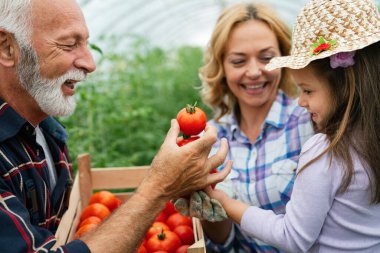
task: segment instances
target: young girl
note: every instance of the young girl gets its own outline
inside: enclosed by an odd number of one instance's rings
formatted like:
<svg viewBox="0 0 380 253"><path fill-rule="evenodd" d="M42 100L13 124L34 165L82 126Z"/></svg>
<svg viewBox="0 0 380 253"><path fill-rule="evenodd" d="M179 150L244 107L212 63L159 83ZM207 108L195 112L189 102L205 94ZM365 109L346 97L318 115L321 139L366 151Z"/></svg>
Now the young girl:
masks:
<svg viewBox="0 0 380 253"><path fill-rule="evenodd" d="M234 200L220 190L207 189L208 194L221 202L227 213L234 221L240 224L243 231L268 243L289 252L380 252L380 97L380 76L379 72L380 56L380 20L377 8L370 0L312 0L302 11L298 17L293 36L294 40L291 56L274 58L266 67L270 70L282 67L292 68L295 79L301 90L299 104L308 110L318 133L306 142L302 149L291 199L287 204L285 214L277 215L272 210L265 210Z"/></svg>

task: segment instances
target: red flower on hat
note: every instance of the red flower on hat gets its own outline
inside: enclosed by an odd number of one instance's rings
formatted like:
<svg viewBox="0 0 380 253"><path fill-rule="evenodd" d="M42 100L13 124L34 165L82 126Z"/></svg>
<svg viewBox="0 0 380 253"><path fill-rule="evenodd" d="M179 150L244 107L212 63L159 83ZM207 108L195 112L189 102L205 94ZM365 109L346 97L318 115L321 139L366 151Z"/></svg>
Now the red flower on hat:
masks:
<svg viewBox="0 0 380 253"><path fill-rule="evenodd" d="M316 54L320 53L320 52L328 50L331 46L331 45L327 43L323 43L321 44L316 48L313 50L313 53Z"/></svg>
<svg viewBox="0 0 380 253"><path fill-rule="evenodd" d="M322 52L324 51L331 50L333 46L337 45L336 44L336 40L333 40L327 41L321 36L317 42L312 45L312 48L311 55L317 55Z"/></svg>

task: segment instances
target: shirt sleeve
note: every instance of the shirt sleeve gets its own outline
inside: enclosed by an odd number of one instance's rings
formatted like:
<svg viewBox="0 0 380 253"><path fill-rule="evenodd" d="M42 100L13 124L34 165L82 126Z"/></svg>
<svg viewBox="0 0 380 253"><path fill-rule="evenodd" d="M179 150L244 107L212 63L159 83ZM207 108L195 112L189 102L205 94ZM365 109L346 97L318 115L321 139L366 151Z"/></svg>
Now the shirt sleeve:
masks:
<svg viewBox="0 0 380 253"><path fill-rule="evenodd" d="M242 229L251 235L267 243L290 252L305 252L312 247L319 235L327 215L330 209L340 182L336 177L335 168L331 168L331 156L327 153L315 162L310 165L298 175L295 182L291 199L287 204L286 209L286 214L276 215L270 210L263 210L254 206L249 207L243 215L241 222ZM323 135L316 135L305 144L304 148L299 161L299 168L300 168L327 148L328 142Z"/></svg>
<svg viewBox="0 0 380 253"><path fill-rule="evenodd" d="M0 235L0 252L11 252L15 253L36 252L47 252L52 253L56 252L75 253L91 253L86 244L80 240L75 240L63 246L59 247L55 250L51 250L56 243L56 239L50 231L41 227L32 225L30 222L29 214L22 203L12 194L3 190L0 190L0 220L1 224Z"/></svg>

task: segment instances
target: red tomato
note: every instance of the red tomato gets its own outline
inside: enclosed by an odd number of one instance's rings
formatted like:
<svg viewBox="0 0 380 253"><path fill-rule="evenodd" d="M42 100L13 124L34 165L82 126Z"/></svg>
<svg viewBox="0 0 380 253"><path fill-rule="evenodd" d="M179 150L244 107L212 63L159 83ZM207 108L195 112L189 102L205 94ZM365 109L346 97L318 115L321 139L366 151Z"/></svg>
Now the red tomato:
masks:
<svg viewBox="0 0 380 253"><path fill-rule="evenodd" d="M168 217L173 214L178 212L175 209L174 204L170 201L169 200L166 204L166 206L163 211L166 215L166 217Z"/></svg>
<svg viewBox="0 0 380 253"><path fill-rule="evenodd" d="M175 253L187 253L187 249L191 246L189 245L183 245L181 246L177 249Z"/></svg>
<svg viewBox="0 0 380 253"><path fill-rule="evenodd" d="M161 211L157 217L156 217L155 221L164 222L165 223L167 218L165 213L162 211L162 213Z"/></svg>
<svg viewBox="0 0 380 253"><path fill-rule="evenodd" d="M200 138L199 136L192 136L192 137L185 139L185 138L178 142L177 143L178 146L180 147L186 145L186 144L196 140Z"/></svg>
<svg viewBox="0 0 380 253"><path fill-rule="evenodd" d="M81 222L80 223L77 228L77 230L81 227L87 224L97 224L101 223L102 219L98 218L100 217L94 216L89 216L89 217L85 219Z"/></svg>
<svg viewBox="0 0 380 253"><path fill-rule="evenodd" d="M84 208L81 214L80 219L81 222L87 218L91 216L96 216L103 220L105 218L112 213L110 211L105 205L98 203L94 203L89 205L85 208Z"/></svg>
<svg viewBox="0 0 380 253"><path fill-rule="evenodd" d="M137 253L148 253L147 249L145 248L144 244L141 244L137 251Z"/></svg>
<svg viewBox="0 0 380 253"><path fill-rule="evenodd" d="M177 120L179 124L181 132L185 135L188 136L197 135L203 131L205 127L207 122L207 118L206 115L203 110L193 105L187 105L187 106L179 111L177 115Z"/></svg>
<svg viewBox="0 0 380 253"><path fill-rule="evenodd" d="M82 237L83 235L87 233L96 229L98 225L99 224L87 224L85 225L84 225L77 230L74 236L75 239Z"/></svg>
<svg viewBox="0 0 380 253"><path fill-rule="evenodd" d="M161 250L166 251L169 253L175 253L175 252L181 245L181 241L177 235L177 234L171 231L165 231L163 232L151 237L147 242L146 245L148 252L153 252Z"/></svg>
<svg viewBox="0 0 380 253"><path fill-rule="evenodd" d="M100 191L93 194L90 199L90 204L96 203L100 203L104 205L111 211L112 211L119 207L121 203L121 200L120 200L112 193L108 191Z"/></svg>
<svg viewBox="0 0 380 253"><path fill-rule="evenodd" d="M175 227L173 231L174 232L178 235L182 242L182 244L192 245L195 241L194 235L192 227L190 227L186 225L180 225L176 227Z"/></svg>
<svg viewBox="0 0 380 253"><path fill-rule="evenodd" d="M150 228L148 230L146 234L146 239L150 239L150 237L151 237L162 232L163 231L168 231L171 229L165 223L161 222L154 222Z"/></svg>
<svg viewBox="0 0 380 253"><path fill-rule="evenodd" d="M174 230L174 228L180 225L186 225L190 227L192 227L192 221L190 218L183 215L179 213L175 213L168 217L166 224L168 225L171 230Z"/></svg>

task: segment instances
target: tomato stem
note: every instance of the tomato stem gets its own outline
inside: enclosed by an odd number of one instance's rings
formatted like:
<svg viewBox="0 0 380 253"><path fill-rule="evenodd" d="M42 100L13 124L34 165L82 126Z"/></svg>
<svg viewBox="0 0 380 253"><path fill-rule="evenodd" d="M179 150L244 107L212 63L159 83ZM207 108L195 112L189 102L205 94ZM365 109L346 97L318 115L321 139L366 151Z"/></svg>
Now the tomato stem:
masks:
<svg viewBox="0 0 380 253"><path fill-rule="evenodd" d="M186 109L187 113L191 114L195 113L195 106L190 104L187 104Z"/></svg>
<svg viewBox="0 0 380 253"><path fill-rule="evenodd" d="M163 227L161 231L161 232L157 234L157 238L160 240L164 240L165 239L165 235Z"/></svg>

